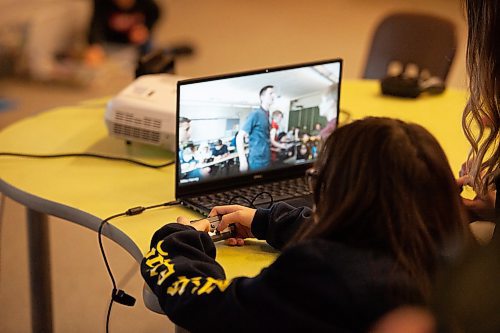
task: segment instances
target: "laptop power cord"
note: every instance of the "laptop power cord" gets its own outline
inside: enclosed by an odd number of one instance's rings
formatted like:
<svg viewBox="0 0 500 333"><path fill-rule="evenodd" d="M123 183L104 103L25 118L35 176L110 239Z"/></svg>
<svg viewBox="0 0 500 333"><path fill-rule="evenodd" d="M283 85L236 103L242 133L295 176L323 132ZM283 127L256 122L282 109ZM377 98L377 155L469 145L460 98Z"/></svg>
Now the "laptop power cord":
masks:
<svg viewBox="0 0 500 333"><path fill-rule="evenodd" d="M144 211L156 208L180 205L180 202L175 200L164 203L145 207L141 206L134 207L129 209L124 212L110 216L103 220L102 220L98 230L98 242L105 266L110 277L113 287L106 317L106 333L109 333L109 324L112 306L114 302L127 306L135 306L136 299L122 290L117 288L117 285L109 264L102 241L102 232L104 227L110 220L124 216L131 216L138 215L144 212Z"/></svg>
<svg viewBox="0 0 500 333"><path fill-rule="evenodd" d="M100 154L90 153L72 153L50 154L30 154L18 153L4 152L0 152L0 156L7 156L29 158L59 158L74 157L97 158L110 160L117 161L126 162L150 168L159 169L171 165L175 164L175 161L170 161L157 165L145 163L138 160L120 157L109 156Z"/></svg>

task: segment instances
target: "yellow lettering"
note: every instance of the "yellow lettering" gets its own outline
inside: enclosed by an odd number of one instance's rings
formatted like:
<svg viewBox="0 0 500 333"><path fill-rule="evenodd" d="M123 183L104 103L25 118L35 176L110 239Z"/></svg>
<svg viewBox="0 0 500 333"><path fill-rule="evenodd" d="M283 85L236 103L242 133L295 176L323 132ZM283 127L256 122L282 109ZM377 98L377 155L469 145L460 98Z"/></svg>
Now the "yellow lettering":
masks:
<svg viewBox="0 0 500 333"><path fill-rule="evenodd" d="M225 280L218 280L207 276L206 283L198 290L197 294L200 295L205 294L203 293L208 294L210 293L217 287L221 292L225 290L229 284L229 281Z"/></svg>
<svg viewBox="0 0 500 333"><path fill-rule="evenodd" d="M165 256L163 257L168 256L168 253L162 250L161 245L163 244L164 240L160 240L162 241L159 241L156 247L156 249L160 255Z"/></svg>
<svg viewBox="0 0 500 333"><path fill-rule="evenodd" d="M175 272L174 267L174 265L172 264L170 259L165 259L167 260L164 260L163 264L166 268L166 269L160 272L159 275L157 283L157 285L161 285L166 279L168 277L174 273Z"/></svg>
<svg viewBox="0 0 500 333"><path fill-rule="evenodd" d="M152 277L159 274L157 273L158 268L162 266L163 265L165 260L162 256L159 255L155 257L146 261L146 265L152 268L150 271L150 276Z"/></svg>
<svg viewBox="0 0 500 333"><path fill-rule="evenodd" d="M184 292L187 285L189 284L190 280L184 276L180 276L177 281L176 281L168 288L167 289L167 294L173 296L176 294L182 295Z"/></svg>
<svg viewBox="0 0 500 333"><path fill-rule="evenodd" d="M145 258L148 258L154 255L156 252L155 248L151 248L149 252L145 255Z"/></svg>
<svg viewBox="0 0 500 333"><path fill-rule="evenodd" d="M191 283L195 285L194 286L191 291L191 292L193 295L200 286L201 284L201 277L196 277L191 279Z"/></svg>
<svg viewBox="0 0 500 333"><path fill-rule="evenodd" d="M171 286L167 288L167 294L173 296L177 294L182 295L190 283L193 284L193 288L191 289L191 293L199 295L211 293L216 287L222 292L227 288L230 282L227 280L220 280L209 277L207 277L202 286L202 277L196 277L189 279L184 276L180 276ZM159 279L159 284L164 281L164 278L160 283Z"/></svg>

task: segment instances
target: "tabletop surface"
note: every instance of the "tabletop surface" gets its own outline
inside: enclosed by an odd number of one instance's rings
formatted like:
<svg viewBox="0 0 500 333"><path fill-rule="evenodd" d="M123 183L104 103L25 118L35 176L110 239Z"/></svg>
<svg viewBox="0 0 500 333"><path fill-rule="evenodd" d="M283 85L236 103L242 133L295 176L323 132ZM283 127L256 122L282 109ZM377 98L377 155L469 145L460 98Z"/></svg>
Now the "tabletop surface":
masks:
<svg viewBox="0 0 500 333"><path fill-rule="evenodd" d="M38 159L0 156L0 190L26 206L51 215L58 216L96 230L102 219L136 206L147 206L174 200L174 165L158 169L143 167L123 162L75 157L52 159ZM93 153L137 159L152 164L160 164L174 159L174 154L159 148L135 143L127 145L121 140L108 136L104 121L104 115L107 99L100 99L51 110L22 120L4 129L0 134L0 152L11 152L32 154ZM369 116L387 116L417 123L427 128L438 140L445 150L455 175L465 159L469 147L461 129L461 116L467 97L464 91L447 89L444 94L436 96L423 96L415 100L381 96L378 81L344 81L341 88L341 109L351 120ZM155 209L133 217L122 217L110 221L110 227L103 233L123 247L138 261L149 248L149 242L154 231L169 222L175 221L177 216L200 217L196 213L183 207L172 207ZM278 253L262 242L250 240L244 248L234 248L218 243L217 248L217 259L226 270L228 278L240 275L253 276L274 260Z"/></svg>

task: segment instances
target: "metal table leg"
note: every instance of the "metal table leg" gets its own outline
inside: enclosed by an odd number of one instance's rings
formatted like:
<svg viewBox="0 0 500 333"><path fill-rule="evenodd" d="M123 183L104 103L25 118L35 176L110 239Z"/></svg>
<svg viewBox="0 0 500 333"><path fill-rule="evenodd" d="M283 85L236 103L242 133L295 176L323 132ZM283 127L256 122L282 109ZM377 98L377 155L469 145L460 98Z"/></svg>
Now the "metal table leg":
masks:
<svg viewBox="0 0 500 333"><path fill-rule="evenodd" d="M29 260L31 295L31 304L32 332L50 333L53 331L52 320L52 303L51 280L50 257L48 222L48 217L44 214L27 208Z"/></svg>

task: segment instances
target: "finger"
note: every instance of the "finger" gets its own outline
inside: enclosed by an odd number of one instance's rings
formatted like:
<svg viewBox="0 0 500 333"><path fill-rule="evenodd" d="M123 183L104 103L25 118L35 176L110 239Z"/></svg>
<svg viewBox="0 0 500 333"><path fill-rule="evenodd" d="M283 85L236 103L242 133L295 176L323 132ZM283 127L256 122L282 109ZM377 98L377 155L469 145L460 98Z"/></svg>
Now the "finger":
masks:
<svg viewBox="0 0 500 333"><path fill-rule="evenodd" d="M207 221L209 220L203 219L205 220L200 220L195 222L193 225L198 231L207 232L211 231L210 230L210 223Z"/></svg>
<svg viewBox="0 0 500 333"><path fill-rule="evenodd" d="M227 245L232 246L244 246L245 242L244 243L244 239L240 238L230 238L225 241L226 246Z"/></svg>
<svg viewBox="0 0 500 333"><path fill-rule="evenodd" d="M467 163L464 162L461 166L461 169L459 171L459 176L461 177L467 175L468 168L467 167Z"/></svg>
<svg viewBox="0 0 500 333"><path fill-rule="evenodd" d="M177 220L177 223L186 225L190 225L190 222L188 218L187 220L187 218L183 216L178 216L176 222Z"/></svg>
<svg viewBox="0 0 500 333"><path fill-rule="evenodd" d="M484 202L480 199L477 197L475 197L475 198L471 200L471 199L462 198L462 201L465 207L470 210L475 210L475 211L479 210L484 209Z"/></svg>
<svg viewBox="0 0 500 333"><path fill-rule="evenodd" d="M243 206L237 205L227 205L223 206L215 206L211 211L209 215L211 217L217 215L223 215L228 214L234 212L243 208Z"/></svg>
<svg viewBox="0 0 500 333"><path fill-rule="evenodd" d="M456 181L457 185L461 187L462 186L469 185L471 184L471 180L470 176L466 175L456 179Z"/></svg>
<svg viewBox="0 0 500 333"><path fill-rule="evenodd" d="M222 216L221 220L217 228L217 230L221 231L227 228L230 224L239 223L242 219L241 215L241 211L235 211L235 212L227 214Z"/></svg>
<svg viewBox="0 0 500 333"><path fill-rule="evenodd" d="M225 244L231 246L236 246L237 244L237 239L235 238L229 238L225 240Z"/></svg>
<svg viewBox="0 0 500 333"><path fill-rule="evenodd" d="M463 198L462 199L462 203L463 203L465 207L469 208L474 206L474 201L469 199Z"/></svg>

